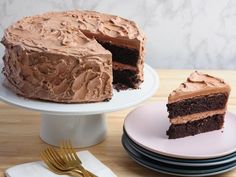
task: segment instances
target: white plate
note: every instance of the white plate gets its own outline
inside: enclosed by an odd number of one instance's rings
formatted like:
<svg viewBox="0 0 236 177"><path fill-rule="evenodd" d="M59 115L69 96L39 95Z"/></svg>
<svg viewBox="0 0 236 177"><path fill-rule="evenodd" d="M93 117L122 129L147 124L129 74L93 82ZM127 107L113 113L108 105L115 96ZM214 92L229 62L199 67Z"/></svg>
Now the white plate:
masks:
<svg viewBox="0 0 236 177"><path fill-rule="evenodd" d="M166 132L169 127L169 120L167 117L168 115L165 103L157 103L145 105L136 109L127 115L125 120L124 127L128 135L134 142L138 144L144 148L153 152L172 157L187 159L205 159L214 158L226 155L231 153L236 152L236 117L234 114L227 112L226 114L224 127L222 130L218 130L187 137L176 139L168 139Z"/></svg>
<svg viewBox="0 0 236 177"><path fill-rule="evenodd" d="M3 74L0 74L0 99L4 101L13 105L29 109L52 114L69 115L67 114L74 115L87 115L103 113L108 112L115 111L130 107L142 102L148 98L155 94L159 86L159 78L156 72L149 66L145 63L144 70L144 82L141 84L140 89L122 91L118 92L114 90L112 99L108 102L93 103L79 104L67 104L59 103L47 102L36 100L28 99L18 96L2 85L4 77Z"/></svg>

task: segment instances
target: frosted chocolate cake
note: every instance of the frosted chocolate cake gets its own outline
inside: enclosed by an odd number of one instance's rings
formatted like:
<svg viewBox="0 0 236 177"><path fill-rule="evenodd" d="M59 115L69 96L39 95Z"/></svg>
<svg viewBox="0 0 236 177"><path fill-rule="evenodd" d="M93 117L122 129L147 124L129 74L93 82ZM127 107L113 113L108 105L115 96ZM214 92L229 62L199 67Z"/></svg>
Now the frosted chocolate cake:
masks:
<svg viewBox="0 0 236 177"><path fill-rule="evenodd" d="M230 92L230 86L221 79L205 74L196 71L190 75L186 82L183 83L175 90L169 95L168 99L167 110L168 108L170 122L171 124L167 133L170 139L174 139L197 134L210 131L217 130L222 128L224 123L224 118L227 106L227 103Z"/></svg>
<svg viewBox="0 0 236 177"><path fill-rule="evenodd" d="M109 100L112 96L112 82L120 88L138 88L143 79L144 47L144 36L135 23L117 16L88 11L70 11L66 12L58 12L48 13L41 15L26 17L7 28L1 43L5 46L4 65L3 72L5 76L5 85L18 94L30 98L39 99L57 102L65 102L69 103L78 102L96 102Z"/></svg>

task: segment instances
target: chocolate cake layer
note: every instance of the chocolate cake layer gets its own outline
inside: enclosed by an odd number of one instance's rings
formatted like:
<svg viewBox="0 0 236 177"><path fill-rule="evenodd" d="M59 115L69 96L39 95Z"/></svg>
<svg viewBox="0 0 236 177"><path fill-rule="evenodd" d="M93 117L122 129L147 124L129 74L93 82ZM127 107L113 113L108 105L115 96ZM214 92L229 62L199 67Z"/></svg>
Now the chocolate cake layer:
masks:
<svg viewBox="0 0 236 177"><path fill-rule="evenodd" d="M194 97L196 98L188 99L168 104L167 105L168 110L169 114L169 118L174 118L178 116L183 116L196 113L209 111L221 109L225 108L228 98L228 93L217 93L219 94L214 94L206 96Z"/></svg>
<svg viewBox="0 0 236 177"><path fill-rule="evenodd" d="M112 44L109 42L104 42L98 41L105 49L109 50L112 54L113 61L119 62L124 64L128 64L134 66L136 66L139 58L139 52L138 50L125 47L119 46Z"/></svg>
<svg viewBox="0 0 236 177"><path fill-rule="evenodd" d="M113 83L115 87L117 90L121 90L129 88L137 88L137 85L142 81L138 79L137 74L135 71L129 70L123 69L125 70L114 70L113 68Z"/></svg>
<svg viewBox="0 0 236 177"><path fill-rule="evenodd" d="M224 115L226 114L218 114L208 117L207 117L204 119L199 120L191 122L184 124L173 125L173 123L169 128L169 129L166 134L169 136L169 139L174 139L188 136L192 136L198 134L215 130L218 130L222 128L224 123Z"/></svg>

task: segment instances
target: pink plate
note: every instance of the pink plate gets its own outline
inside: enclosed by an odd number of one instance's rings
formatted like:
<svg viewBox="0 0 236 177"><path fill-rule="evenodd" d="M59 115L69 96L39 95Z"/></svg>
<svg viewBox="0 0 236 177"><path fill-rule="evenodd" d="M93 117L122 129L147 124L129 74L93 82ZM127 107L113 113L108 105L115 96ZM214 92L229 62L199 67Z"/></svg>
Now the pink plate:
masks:
<svg viewBox="0 0 236 177"><path fill-rule="evenodd" d="M231 153L236 152L236 117L234 114L227 112L226 114L224 127L223 129L188 137L178 139L170 140L166 134L169 127L169 122L167 110L165 103L155 103L142 106L136 109L127 115L125 120L124 127L129 137L135 142L144 148L156 153L173 157L188 159L203 159L214 158L226 155Z"/></svg>

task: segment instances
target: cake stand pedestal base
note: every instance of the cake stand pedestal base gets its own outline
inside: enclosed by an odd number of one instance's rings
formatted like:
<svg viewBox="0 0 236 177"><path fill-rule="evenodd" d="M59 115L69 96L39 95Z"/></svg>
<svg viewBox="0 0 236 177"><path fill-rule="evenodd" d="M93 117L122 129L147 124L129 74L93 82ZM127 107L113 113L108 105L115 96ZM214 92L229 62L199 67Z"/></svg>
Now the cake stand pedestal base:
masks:
<svg viewBox="0 0 236 177"><path fill-rule="evenodd" d="M106 135L106 129L105 114L83 115L61 115L47 114L41 113L41 121L40 136L42 140L51 145L58 146L62 140L70 140L74 147L79 148L91 146L99 143L105 139Z"/></svg>

